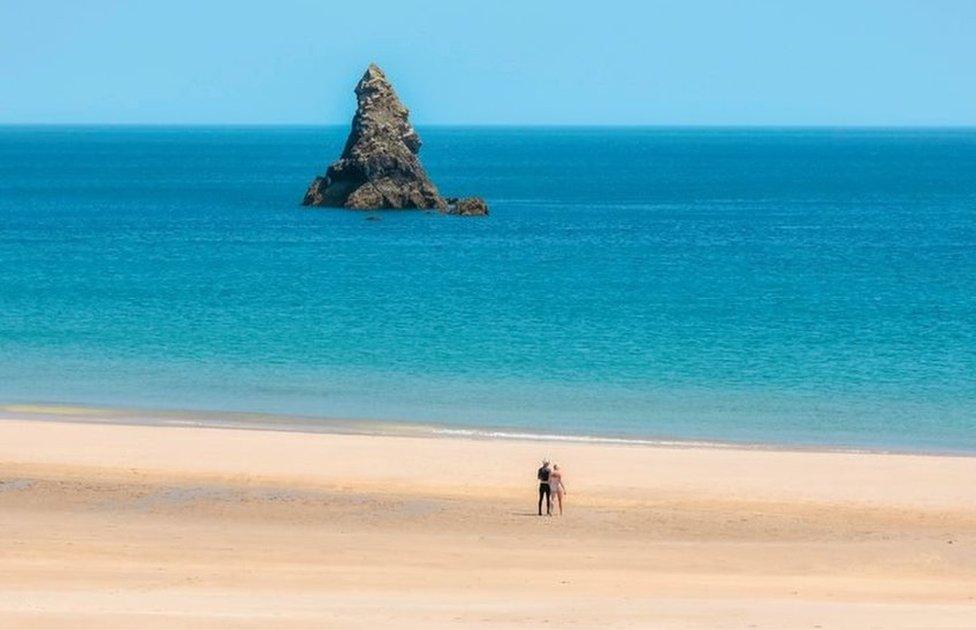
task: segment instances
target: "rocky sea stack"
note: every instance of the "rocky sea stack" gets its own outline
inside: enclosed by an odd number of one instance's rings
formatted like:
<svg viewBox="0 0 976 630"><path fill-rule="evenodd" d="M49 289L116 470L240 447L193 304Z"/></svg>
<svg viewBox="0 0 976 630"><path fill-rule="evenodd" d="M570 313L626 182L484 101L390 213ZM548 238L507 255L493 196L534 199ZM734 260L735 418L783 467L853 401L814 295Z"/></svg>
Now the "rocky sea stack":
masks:
<svg viewBox="0 0 976 630"><path fill-rule="evenodd" d="M371 63L355 88L358 103L351 130L340 158L329 166L324 176L315 178L306 192L302 205L367 209L434 209L448 214L467 215L488 215L487 205L482 198L444 199L428 177L417 155L421 146L421 139L408 120L409 111L400 101L382 70Z"/></svg>

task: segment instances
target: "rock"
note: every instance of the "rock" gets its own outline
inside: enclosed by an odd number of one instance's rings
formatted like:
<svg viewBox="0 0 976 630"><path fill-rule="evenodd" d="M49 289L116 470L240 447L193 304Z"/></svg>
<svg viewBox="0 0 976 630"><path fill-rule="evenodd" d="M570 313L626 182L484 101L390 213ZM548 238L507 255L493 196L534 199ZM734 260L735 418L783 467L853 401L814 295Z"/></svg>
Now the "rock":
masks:
<svg viewBox="0 0 976 630"><path fill-rule="evenodd" d="M408 109L403 106L382 70L371 63L355 88L358 104L351 130L340 158L328 167L325 175L314 179L304 197L303 206L343 207L353 209L433 209L452 214L487 214L487 206L481 198L464 199L450 206L430 180L417 155L421 146L420 137L408 121Z"/></svg>
<svg viewBox="0 0 976 630"><path fill-rule="evenodd" d="M468 197L466 198L446 198L447 206L444 212L448 214L466 216L481 216L488 215L488 206L484 199L480 197Z"/></svg>

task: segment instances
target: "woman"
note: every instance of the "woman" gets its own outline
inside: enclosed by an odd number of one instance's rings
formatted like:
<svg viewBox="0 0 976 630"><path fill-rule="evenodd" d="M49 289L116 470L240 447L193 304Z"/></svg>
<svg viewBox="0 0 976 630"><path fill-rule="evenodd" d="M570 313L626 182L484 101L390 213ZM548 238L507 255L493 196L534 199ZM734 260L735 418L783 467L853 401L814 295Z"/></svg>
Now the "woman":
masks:
<svg viewBox="0 0 976 630"><path fill-rule="evenodd" d="M558 464L554 464L551 472L549 478L550 489L552 494L557 502L560 516L563 514L563 499L565 492L565 487L563 483L560 468Z"/></svg>

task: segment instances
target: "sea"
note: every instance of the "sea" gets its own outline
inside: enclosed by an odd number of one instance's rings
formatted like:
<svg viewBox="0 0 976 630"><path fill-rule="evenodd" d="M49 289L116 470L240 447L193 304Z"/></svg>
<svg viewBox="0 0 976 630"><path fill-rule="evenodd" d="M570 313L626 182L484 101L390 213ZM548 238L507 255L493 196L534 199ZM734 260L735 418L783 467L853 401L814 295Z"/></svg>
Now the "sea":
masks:
<svg viewBox="0 0 976 630"><path fill-rule="evenodd" d="M368 212L300 207L304 190L341 151L349 127L17 127L0 127L0 406L7 410L98 408L129 411L131 417L239 418L242 412L287 426L289 417L326 431L338 419L425 427L437 434L883 450L976 454L976 129L861 129L420 127L422 162L445 196L483 195L492 209L489 217L454 217L419 211Z"/></svg>

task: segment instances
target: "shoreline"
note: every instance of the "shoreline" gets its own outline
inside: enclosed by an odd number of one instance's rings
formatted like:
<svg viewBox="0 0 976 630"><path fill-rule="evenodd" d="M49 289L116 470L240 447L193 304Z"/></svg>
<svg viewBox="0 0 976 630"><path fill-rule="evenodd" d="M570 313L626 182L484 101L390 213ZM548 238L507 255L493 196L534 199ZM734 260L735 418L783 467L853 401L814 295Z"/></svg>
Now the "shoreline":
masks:
<svg viewBox="0 0 976 630"><path fill-rule="evenodd" d="M579 434L535 432L517 427L357 418L340 418L279 413L177 409L155 409L63 403L42 403L0 403L0 421L21 419L49 422L65 422L143 426L173 426L346 435L435 437L448 439L503 440L615 445L646 447L693 448L809 453L885 454L976 458L976 449L918 448L799 442L772 442L608 434Z"/></svg>
<svg viewBox="0 0 976 630"><path fill-rule="evenodd" d="M141 471L146 474L210 475L321 484L337 483L344 488L361 486L375 492L374 480L382 479L381 485L416 485L419 474L409 469L417 459L425 466L421 485L452 496L470 491L470 483L454 489L457 467L465 468L493 456L493 485L507 493L523 487L540 460L600 462L580 471L590 484L618 496L680 496L690 493L713 499L723 497L722 487L752 501L778 500L843 503L848 505L901 504L918 507L952 505L965 511L976 505L976 458L942 455L749 448L547 440L493 439L414 432L386 433L287 430L250 427L51 420L0 418L0 464L30 464ZM373 450L384 452L358 474L345 469L346 447L362 455ZM244 444L251 455L266 452L267 459L244 457L238 446ZM293 455L284 458L274 450L276 445ZM359 484L357 474L368 480Z"/></svg>

